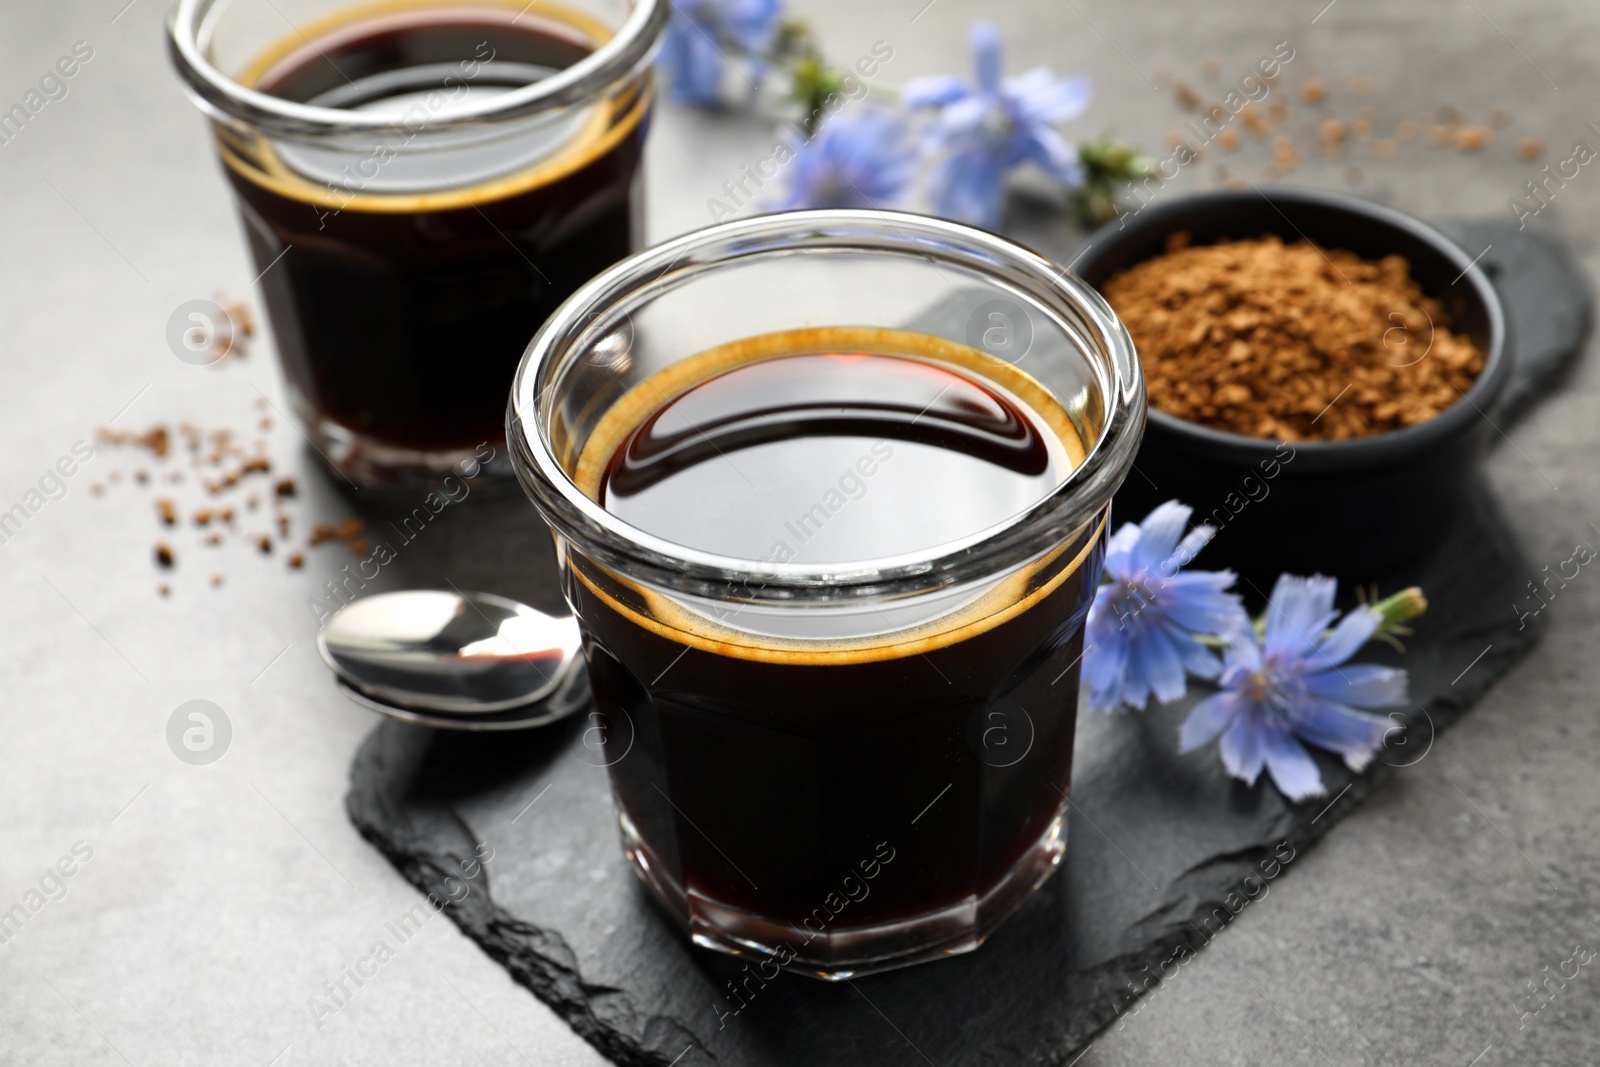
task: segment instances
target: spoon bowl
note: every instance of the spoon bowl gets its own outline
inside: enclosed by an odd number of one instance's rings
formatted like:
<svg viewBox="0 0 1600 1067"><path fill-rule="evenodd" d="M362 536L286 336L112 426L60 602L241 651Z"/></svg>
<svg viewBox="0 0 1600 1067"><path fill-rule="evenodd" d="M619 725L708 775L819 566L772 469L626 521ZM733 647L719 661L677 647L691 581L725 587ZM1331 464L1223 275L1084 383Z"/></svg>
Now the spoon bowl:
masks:
<svg viewBox="0 0 1600 1067"><path fill-rule="evenodd" d="M462 722L494 719L532 725L569 713L575 705L573 675L580 675L580 634L575 618L554 617L517 602L491 594L417 590L375 595L348 603L327 622L317 639L318 651L354 699L378 710L425 718L434 726L441 717ZM541 705L538 714L529 716L530 705Z"/></svg>

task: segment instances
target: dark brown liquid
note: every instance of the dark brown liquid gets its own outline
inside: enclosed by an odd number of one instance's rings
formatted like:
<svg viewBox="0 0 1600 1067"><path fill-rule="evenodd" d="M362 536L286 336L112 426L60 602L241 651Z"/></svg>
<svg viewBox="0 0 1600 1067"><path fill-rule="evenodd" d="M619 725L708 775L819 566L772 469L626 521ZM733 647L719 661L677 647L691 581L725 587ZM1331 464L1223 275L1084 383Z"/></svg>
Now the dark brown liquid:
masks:
<svg viewBox="0 0 1600 1067"><path fill-rule="evenodd" d="M687 546L747 559L822 561L871 559L933 546L1000 522L1035 502L1063 476L1061 451L1018 404L969 377L935 365L887 356L813 354L752 363L707 381L654 412L613 457L599 500L609 511L637 527Z"/></svg>
<svg viewBox="0 0 1600 1067"><path fill-rule="evenodd" d="M633 195L648 105L638 90L607 103L557 151L559 166L548 159L495 175L493 156L475 155L470 174L443 154L430 193L411 194L392 186L401 164L384 159L384 149L309 169L286 157L266 165L223 148L288 376L313 414L389 445L426 450L463 448L503 439L504 409L515 367L529 339L556 305L585 281L632 250L639 224ZM444 97L516 88L581 60L595 45L579 29L532 12L488 5L379 12L287 50L259 72L258 89L295 101L358 109L419 103L434 89Z"/></svg>
<svg viewBox="0 0 1600 1067"><path fill-rule="evenodd" d="M711 902L791 925L799 937L891 922L984 898L1046 833L1064 806L1071 766L1082 620L1099 573L1099 529L996 585L974 603L948 605L941 617L895 629L872 607L794 637L732 600L706 615L637 587L582 557L572 559L569 594L584 623L591 681L605 725L615 795L649 865L686 890L691 901ZM1011 392L963 367L924 359L835 353L793 354L735 366L693 383L669 372L637 388L638 396L672 397L664 405L618 408L634 421L601 466L586 452L578 483L625 521L677 543L736 557L774 561L855 561L927 549L1003 522L1053 489L1082 455L1063 412L1044 417ZM849 885L862 886L871 867L870 892L840 908ZM590 448L619 435L600 429Z"/></svg>

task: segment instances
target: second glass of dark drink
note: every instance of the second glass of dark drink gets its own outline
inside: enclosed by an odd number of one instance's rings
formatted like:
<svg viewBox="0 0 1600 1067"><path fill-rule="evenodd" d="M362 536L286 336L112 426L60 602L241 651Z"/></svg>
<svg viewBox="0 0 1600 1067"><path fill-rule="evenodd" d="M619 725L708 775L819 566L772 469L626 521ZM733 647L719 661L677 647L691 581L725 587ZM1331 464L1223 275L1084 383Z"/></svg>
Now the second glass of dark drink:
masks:
<svg viewBox="0 0 1600 1067"><path fill-rule="evenodd" d="M514 387L507 434L519 478L555 531L569 602L580 620L596 706L585 738L602 738L626 854L641 878L698 944L834 979L973 949L1055 868L1063 852L1084 618L1099 578L1110 499L1132 461L1143 426L1143 383L1128 335L1095 292L1041 258L988 233L908 214L838 211L760 217L685 236L607 270L560 308L530 345Z"/></svg>
<svg viewBox="0 0 1600 1067"><path fill-rule="evenodd" d="M486 479L510 477L501 442L506 394L527 336L585 280L636 249L641 232L639 166L651 103L649 61L669 8L665 0L586 0L530 5L523 0L298 0L180 0L170 24L174 62L213 125L218 152L235 193L297 414L316 448L349 479L366 486L425 485L466 468Z"/></svg>

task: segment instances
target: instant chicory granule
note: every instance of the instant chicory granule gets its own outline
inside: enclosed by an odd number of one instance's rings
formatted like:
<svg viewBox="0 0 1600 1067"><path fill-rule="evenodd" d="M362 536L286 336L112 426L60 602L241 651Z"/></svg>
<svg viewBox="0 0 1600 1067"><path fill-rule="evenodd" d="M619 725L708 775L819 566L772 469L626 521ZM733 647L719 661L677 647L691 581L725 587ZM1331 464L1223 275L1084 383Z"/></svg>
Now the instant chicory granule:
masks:
<svg viewBox="0 0 1600 1067"><path fill-rule="evenodd" d="M1409 262L1395 254L1372 262L1345 250L1325 250L1305 241L1288 245L1276 236L1191 247L1186 232L1168 239L1166 253L1116 274L1102 291L1133 337L1146 375L1150 405L1168 414L1215 428L1272 440L1340 440L1373 435L1426 421L1460 399L1483 369L1483 356L1469 339L1451 332L1448 314L1411 279Z"/></svg>

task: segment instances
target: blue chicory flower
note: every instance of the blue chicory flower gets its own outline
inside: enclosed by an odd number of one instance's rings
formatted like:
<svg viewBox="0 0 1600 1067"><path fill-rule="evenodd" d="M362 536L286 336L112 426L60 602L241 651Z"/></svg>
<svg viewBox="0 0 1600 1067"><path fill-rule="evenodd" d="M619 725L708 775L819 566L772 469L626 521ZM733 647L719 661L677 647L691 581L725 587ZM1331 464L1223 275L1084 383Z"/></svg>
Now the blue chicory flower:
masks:
<svg viewBox="0 0 1600 1067"><path fill-rule="evenodd" d="M1238 596L1228 591L1235 579L1233 572L1180 572L1216 532L1205 524L1183 535L1193 509L1170 500L1153 510L1141 524L1125 523L1109 540L1104 566L1109 581L1099 587L1090 608L1085 633L1084 672L1091 709L1109 712L1125 706L1144 709L1152 692L1162 703L1176 699L1186 692L1186 673L1212 679L1222 672L1222 661L1199 641L1195 634L1224 634L1250 624Z"/></svg>
<svg viewBox="0 0 1600 1067"><path fill-rule="evenodd" d="M1373 665L1346 665L1346 661L1374 634L1382 617L1370 607L1356 608L1334 625L1335 580L1319 576L1308 578L1282 575L1276 583L1267 608L1264 640L1258 643L1254 629L1239 631L1229 641L1220 692L1197 703L1180 729L1180 751L1189 752L1220 736L1219 750L1229 774L1254 784L1264 766L1283 795L1297 801L1326 794L1320 772L1304 746L1308 743L1339 754L1354 771L1366 767L1392 725L1387 718L1356 709L1403 706L1407 701L1407 675L1404 670Z"/></svg>
<svg viewBox="0 0 1600 1067"><path fill-rule="evenodd" d="M953 75L914 79L903 89L902 100L912 108L938 108L938 115L929 131L928 148L941 158L933 179L938 212L946 217L991 228L1000 223L1006 172L1030 160L1066 185L1081 185L1084 173L1076 150L1053 127L1084 112L1091 96L1087 77L1059 78L1042 66L1015 77L1002 78L1002 42L996 26L981 22L970 31L977 76L975 88Z"/></svg>
<svg viewBox="0 0 1600 1067"><path fill-rule="evenodd" d="M672 0L673 12L656 62L666 81L669 96L676 100L698 104L719 103L725 68L742 56L751 59L752 70L758 75L764 65L760 57L772 44L782 9L782 0Z"/></svg>
<svg viewBox="0 0 1600 1067"><path fill-rule="evenodd" d="M916 153L907 140L906 124L897 116L880 108L868 108L855 112L842 112L824 121L812 138L796 147L790 182L780 210L803 208L874 208L889 205L901 198L915 173Z"/></svg>

